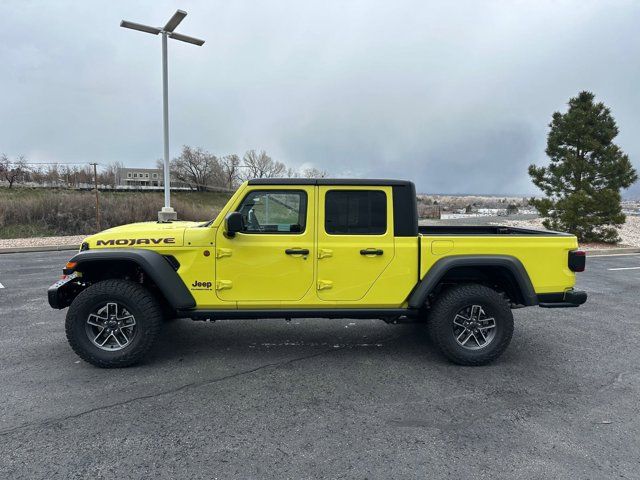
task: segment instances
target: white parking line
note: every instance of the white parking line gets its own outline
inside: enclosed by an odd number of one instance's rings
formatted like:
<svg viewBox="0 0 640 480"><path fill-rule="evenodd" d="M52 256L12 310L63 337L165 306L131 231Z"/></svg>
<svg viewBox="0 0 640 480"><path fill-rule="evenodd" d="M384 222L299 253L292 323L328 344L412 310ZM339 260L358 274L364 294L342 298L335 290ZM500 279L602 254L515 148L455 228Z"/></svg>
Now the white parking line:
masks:
<svg viewBox="0 0 640 480"><path fill-rule="evenodd" d="M628 267L612 268L607 269L610 271L627 270L635 270L640 269L640 265L639 267Z"/></svg>
<svg viewBox="0 0 640 480"><path fill-rule="evenodd" d="M588 250L587 252L587 256L590 260L595 259L602 257L606 257L625 256L640 256L640 254L636 253L627 253L613 254L593 255L589 255Z"/></svg>

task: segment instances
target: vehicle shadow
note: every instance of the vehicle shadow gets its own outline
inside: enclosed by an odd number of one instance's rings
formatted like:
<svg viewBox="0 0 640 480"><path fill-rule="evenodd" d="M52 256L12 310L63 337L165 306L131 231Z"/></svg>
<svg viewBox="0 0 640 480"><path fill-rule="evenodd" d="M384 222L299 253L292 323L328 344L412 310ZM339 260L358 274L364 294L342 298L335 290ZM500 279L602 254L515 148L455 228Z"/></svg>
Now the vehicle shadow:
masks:
<svg viewBox="0 0 640 480"><path fill-rule="evenodd" d="M334 350L348 350L350 355L377 355L390 353L420 356L422 361L426 360L441 361L431 344L425 326L421 324L390 325L378 320L318 319L297 319L290 322L275 319L218 321L214 323L192 321L185 318L166 323L155 347L145 363L160 363L190 360L217 359L223 358L230 362L235 357L281 358L285 356L302 356Z"/></svg>
<svg viewBox="0 0 640 480"><path fill-rule="evenodd" d="M519 399L521 394L511 392L514 378L518 378L518 389L525 391L543 391L548 383L548 376L557 374L566 383L573 384L564 368L551 366L563 355L551 338L545 339L526 328L519 332L510 347L500 358L485 366L467 367L455 364L444 358L432 343L423 324L390 325L375 320L321 319L301 319L290 322L272 319L219 321L212 324L182 319L165 325L157 345L140 366L143 371L154 372L173 371L175 375L186 378L205 378L201 381L211 382L210 375L218 379L272 367L281 372L296 372L292 378L301 383L315 382L320 376L329 388L335 388L346 380L355 384L375 382L400 382L411 377L414 385L448 385L457 392L475 391L495 395L514 395Z"/></svg>

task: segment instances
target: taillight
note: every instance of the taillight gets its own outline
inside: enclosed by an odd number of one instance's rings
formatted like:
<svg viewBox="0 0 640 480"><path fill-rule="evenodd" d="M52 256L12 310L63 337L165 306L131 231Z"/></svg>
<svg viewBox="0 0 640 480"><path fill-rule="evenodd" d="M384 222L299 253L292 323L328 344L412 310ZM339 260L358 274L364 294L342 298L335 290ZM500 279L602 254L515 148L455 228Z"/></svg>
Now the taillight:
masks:
<svg viewBox="0 0 640 480"><path fill-rule="evenodd" d="M579 250L574 250L569 252L568 262L568 266L571 271L576 272L582 272L585 270L586 262L586 252Z"/></svg>

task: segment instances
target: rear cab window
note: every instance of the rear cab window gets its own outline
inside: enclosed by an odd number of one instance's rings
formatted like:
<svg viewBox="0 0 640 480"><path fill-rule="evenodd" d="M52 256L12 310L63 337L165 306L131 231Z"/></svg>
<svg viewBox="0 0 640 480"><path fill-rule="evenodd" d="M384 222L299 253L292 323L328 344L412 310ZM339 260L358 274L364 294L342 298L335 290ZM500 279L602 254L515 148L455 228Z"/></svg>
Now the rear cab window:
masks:
<svg viewBox="0 0 640 480"><path fill-rule="evenodd" d="M325 200L325 233L332 235L384 235L387 230L387 199L384 191L376 190L331 190L326 193Z"/></svg>

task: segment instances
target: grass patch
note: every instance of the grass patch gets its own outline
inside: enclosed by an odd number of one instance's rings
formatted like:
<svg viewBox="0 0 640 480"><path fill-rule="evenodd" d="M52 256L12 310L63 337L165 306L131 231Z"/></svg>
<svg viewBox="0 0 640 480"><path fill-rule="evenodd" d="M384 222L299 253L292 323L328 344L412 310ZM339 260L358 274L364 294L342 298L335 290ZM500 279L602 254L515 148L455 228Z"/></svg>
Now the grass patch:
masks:
<svg viewBox="0 0 640 480"><path fill-rule="evenodd" d="M97 231L95 205L95 192L60 189L28 188L0 188L0 238L13 238L39 236L92 234ZM163 192L144 192L118 191L116 192L100 192L100 208L102 229L130 223L156 220L158 212L163 205ZM182 192L172 192L172 203L181 220L206 221L215 217L230 197L232 193L212 192Z"/></svg>

